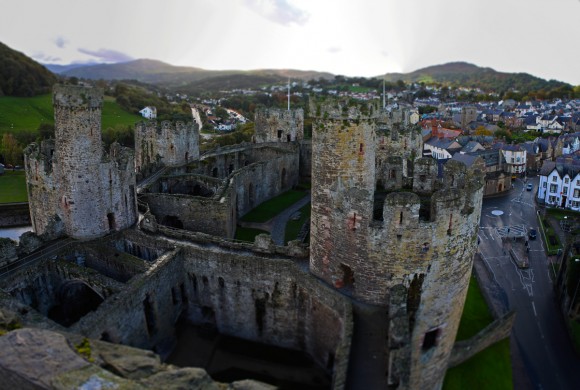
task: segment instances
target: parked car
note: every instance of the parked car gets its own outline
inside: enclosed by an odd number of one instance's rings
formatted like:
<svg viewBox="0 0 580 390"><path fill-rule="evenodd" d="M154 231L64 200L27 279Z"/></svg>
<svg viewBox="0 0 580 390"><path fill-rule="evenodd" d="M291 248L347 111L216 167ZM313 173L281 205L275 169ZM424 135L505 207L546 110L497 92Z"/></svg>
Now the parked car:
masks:
<svg viewBox="0 0 580 390"><path fill-rule="evenodd" d="M537 232L536 229L532 228L529 229L528 235L530 240L535 240L537 236Z"/></svg>
<svg viewBox="0 0 580 390"><path fill-rule="evenodd" d="M532 191L533 187L533 184L532 183L528 183L527 186L527 191Z"/></svg>

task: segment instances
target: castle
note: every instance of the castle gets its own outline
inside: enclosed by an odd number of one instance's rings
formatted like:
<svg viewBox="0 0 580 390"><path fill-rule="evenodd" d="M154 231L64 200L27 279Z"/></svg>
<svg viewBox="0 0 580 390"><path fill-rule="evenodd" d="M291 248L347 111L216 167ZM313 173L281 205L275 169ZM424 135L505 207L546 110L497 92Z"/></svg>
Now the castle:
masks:
<svg viewBox="0 0 580 390"><path fill-rule="evenodd" d="M102 155L98 129L101 99L99 90L74 87L55 87L54 98L57 131L53 159L50 146L30 146L25 153L32 219L36 233L42 233L47 225L62 221L64 231L69 237L84 238L108 235L98 241L71 243L59 252L57 260L38 263L34 272L20 273L0 283L3 290L0 301L14 308L32 307L47 317L29 313L22 320L52 329L64 329L90 337L154 350L164 355L175 343L175 323L181 316L193 323L214 326L220 333L305 352L329 373L331 388L342 389L349 383L348 370L354 329L353 306L357 301L389 315L383 326L389 337L383 341L384 385L401 389L440 389L449 362L467 290L475 250L483 187L483 172L452 160L440 168L434 159L420 158L422 142L419 130L409 122L406 111L387 111L374 104L337 101L312 102L309 111L314 120L312 141L303 139L303 110L259 110L256 114L256 143L221 148L199 156L197 126L140 125L141 141L136 143L138 165L145 166L158 156L175 166L141 189L139 224L133 229L124 229L138 220L132 153L114 145L108 155ZM232 241L238 219L260 203L296 185L300 177L312 177L311 245L295 241L279 246L267 235L259 235L253 244ZM65 311L67 321L56 323L49 313L56 304ZM94 303L71 313L65 309L76 300ZM181 160L170 160L172 150Z"/></svg>

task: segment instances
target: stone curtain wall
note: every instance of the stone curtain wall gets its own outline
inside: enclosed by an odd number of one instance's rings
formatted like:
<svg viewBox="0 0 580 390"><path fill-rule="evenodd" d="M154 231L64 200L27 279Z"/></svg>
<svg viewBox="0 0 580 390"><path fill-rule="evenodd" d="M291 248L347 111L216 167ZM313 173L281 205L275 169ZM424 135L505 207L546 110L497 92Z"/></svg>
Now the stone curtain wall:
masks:
<svg viewBox="0 0 580 390"><path fill-rule="evenodd" d="M188 318L195 323L212 323L222 333L268 344L306 351L322 367L334 364L333 388L343 388L346 375L352 330L352 309L346 298L320 283L292 261L255 257L233 252L213 251L191 247L184 248L185 265L187 278L186 287L189 295Z"/></svg>

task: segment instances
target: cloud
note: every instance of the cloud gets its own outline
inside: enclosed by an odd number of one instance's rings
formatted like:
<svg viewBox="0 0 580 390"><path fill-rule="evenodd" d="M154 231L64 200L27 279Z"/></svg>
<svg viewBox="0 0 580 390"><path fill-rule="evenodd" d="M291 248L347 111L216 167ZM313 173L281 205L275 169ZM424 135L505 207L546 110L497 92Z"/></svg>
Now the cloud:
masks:
<svg viewBox="0 0 580 390"><path fill-rule="evenodd" d="M48 55L44 53L40 52L38 52L31 55L32 58L39 62L47 64L56 63L57 63L63 60L59 57Z"/></svg>
<svg viewBox="0 0 580 390"><path fill-rule="evenodd" d="M273 22L287 26L292 24L305 25L309 18L309 14L303 10L289 4L287 0L244 0L244 3L253 11L265 18Z"/></svg>
<svg viewBox="0 0 580 390"><path fill-rule="evenodd" d="M57 47L62 48L66 47L65 46L68 42L64 37L60 36L58 36L54 41Z"/></svg>
<svg viewBox="0 0 580 390"><path fill-rule="evenodd" d="M381 55L385 57L389 57L389 53L385 50L383 50L382 52L381 50Z"/></svg>
<svg viewBox="0 0 580 390"><path fill-rule="evenodd" d="M78 51L81 53L86 54L99 59L100 61L107 62L114 62L112 63L121 62L125 62L133 60L134 58L124 53L117 51L109 49L100 49L95 51L83 48L79 48Z"/></svg>
<svg viewBox="0 0 580 390"><path fill-rule="evenodd" d="M326 50L330 53L335 54L340 52L343 50L339 47L330 47Z"/></svg>

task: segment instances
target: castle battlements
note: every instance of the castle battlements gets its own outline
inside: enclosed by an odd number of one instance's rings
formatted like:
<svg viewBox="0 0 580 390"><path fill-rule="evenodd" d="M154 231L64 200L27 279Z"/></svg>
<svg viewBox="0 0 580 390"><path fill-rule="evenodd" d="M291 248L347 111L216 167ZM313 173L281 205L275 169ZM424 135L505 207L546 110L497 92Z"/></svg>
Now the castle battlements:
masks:
<svg viewBox="0 0 580 390"><path fill-rule="evenodd" d="M133 224L136 219L136 205L134 159L133 151L114 143L107 154L103 149L101 134L101 118L102 90L95 88L56 85L53 91L53 101L55 109L55 140L43 141L40 146L34 143L25 149L25 161L31 218L34 230L38 234L44 233L56 216L63 222L64 234L77 238L88 238L101 236L113 230L120 230Z"/></svg>
<svg viewBox="0 0 580 390"><path fill-rule="evenodd" d="M377 119L381 113L377 102L362 102L345 99L330 99L318 102L311 99L309 103L310 105L310 115L315 118L321 119L344 120L362 120Z"/></svg>

